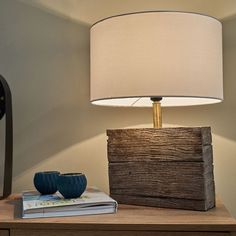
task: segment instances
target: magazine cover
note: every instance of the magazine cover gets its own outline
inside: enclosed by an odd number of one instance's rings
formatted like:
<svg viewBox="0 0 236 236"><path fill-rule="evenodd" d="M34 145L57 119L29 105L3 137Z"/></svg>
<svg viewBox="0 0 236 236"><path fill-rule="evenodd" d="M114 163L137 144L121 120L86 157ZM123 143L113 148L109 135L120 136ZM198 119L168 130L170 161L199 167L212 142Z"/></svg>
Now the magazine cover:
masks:
<svg viewBox="0 0 236 236"><path fill-rule="evenodd" d="M48 195L42 195L36 191L29 191L23 192L22 196L23 208L23 218L45 217L74 215L97 214L108 213L112 213L116 212L117 208L117 202L106 194L98 189L94 187L86 188L86 191L78 198L68 199L64 199L62 195L58 192L54 194Z"/></svg>

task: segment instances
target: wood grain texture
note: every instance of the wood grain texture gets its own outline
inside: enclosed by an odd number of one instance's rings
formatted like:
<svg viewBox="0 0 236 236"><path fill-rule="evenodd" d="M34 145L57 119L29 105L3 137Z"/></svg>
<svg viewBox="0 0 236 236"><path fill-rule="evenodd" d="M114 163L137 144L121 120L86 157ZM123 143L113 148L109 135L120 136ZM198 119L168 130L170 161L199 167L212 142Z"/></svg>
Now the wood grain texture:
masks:
<svg viewBox="0 0 236 236"><path fill-rule="evenodd" d="M138 196L161 197L183 198L192 199L205 200L205 181L208 181L207 186L214 185L213 181L211 178L211 169L206 170L203 163L189 162L163 162L157 163L150 161L148 162L137 162L115 163L110 163L109 166L110 188L111 194L122 194Z"/></svg>
<svg viewBox="0 0 236 236"><path fill-rule="evenodd" d="M1 230L0 228L0 236L10 236L9 231L10 230Z"/></svg>
<svg viewBox="0 0 236 236"><path fill-rule="evenodd" d="M109 147L108 152L109 163L110 162L133 161L143 161L143 159L147 160L170 161L186 161L199 162L204 161L208 158L212 158L212 145L204 145L206 146L198 145L192 146L192 148L188 145L183 144L181 145L169 145L168 148L164 145L160 148L158 145L152 144L142 144L141 142L136 144L129 143L129 145L122 143L124 144L113 143L110 139L108 142Z"/></svg>
<svg viewBox="0 0 236 236"><path fill-rule="evenodd" d="M220 232L222 233L216 232L170 232L142 231L80 231L78 234L78 231L72 230L12 230L11 236L79 236L77 235L86 236L119 236L123 235L128 236L230 236L230 232Z"/></svg>
<svg viewBox="0 0 236 236"><path fill-rule="evenodd" d="M213 160L210 127L180 128L144 129L131 129L107 130L108 141L109 179L110 189L110 193L119 203L164 207L172 207L185 209L202 210L207 210L215 206L215 192L213 170Z"/></svg>
<svg viewBox="0 0 236 236"><path fill-rule="evenodd" d="M211 143L212 141L210 127L189 128L181 127L179 128L167 128L155 129L151 128L143 129L129 129L107 130L108 142L108 158L109 162L128 161L136 161L145 159L150 160L157 159L161 161L205 161L205 157L212 158L212 148Z"/></svg>
<svg viewBox="0 0 236 236"><path fill-rule="evenodd" d="M107 135L112 143L118 142L120 144L124 143L124 145L127 140L134 144L139 142L143 143L159 145L159 146L168 145L182 145L183 143L186 145L207 145L212 143L211 131L210 127L179 127L177 128L159 128L161 129L153 128L129 129L125 129L107 130Z"/></svg>
<svg viewBox="0 0 236 236"><path fill-rule="evenodd" d="M59 230L71 232L74 230L78 235L84 235L79 232L87 231L91 231L95 232L99 231L122 231L147 232L154 231L157 235L161 232L169 232L173 233L182 232L207 232L215 233L236 232L236 221L230 215L224 206L221 201L217 200L216 207L206 212L170 209L151 207L128 205L124 205L120 204L118 208L118 213L114 214L95 215L68 217L51 218L23 219L21 217L21 207L19 195L13 195L8 199L0 201L0 207L1 211L0 218L0 228L3 229L17 230L18 233L25 232L25 236L30 230L35 231L44 230L49 233L59 231Z"/></svg>
<svg viewBox="0 0 236 236"><path fill-rule="evenodd" d="M147 206L155 206L153 207L160 206L166 208L173 208L180 209L193 210L206 209L206 205L208 205L205 200L196 200L188 199L174 198L148 197L129 195L117 194L111 194L111 197L115 199L122 204L123 203L127 204L131 204ZM212 205L216 204L213 201Z"/></svg>

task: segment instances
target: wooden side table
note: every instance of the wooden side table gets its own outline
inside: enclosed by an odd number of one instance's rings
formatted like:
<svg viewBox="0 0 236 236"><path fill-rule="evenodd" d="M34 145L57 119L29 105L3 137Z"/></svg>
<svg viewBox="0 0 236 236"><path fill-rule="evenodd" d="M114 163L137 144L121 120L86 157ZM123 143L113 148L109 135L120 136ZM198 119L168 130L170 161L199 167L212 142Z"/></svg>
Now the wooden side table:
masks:
<svg viewBox="0 0 236 236"><path fill-rule="evenodd" d="M218 199L217 207L206 212L168 209L126 205L120 205L117 214L96 215L72 217L25 219L21 218L21 203L19 195L13 195L8 199L0 201L0 236L79 236L89 236L93 235L98 236L107 235L118 236L122 235L133 236L205 236L236 236L236 220L230 216L223 204Z"/></svg>

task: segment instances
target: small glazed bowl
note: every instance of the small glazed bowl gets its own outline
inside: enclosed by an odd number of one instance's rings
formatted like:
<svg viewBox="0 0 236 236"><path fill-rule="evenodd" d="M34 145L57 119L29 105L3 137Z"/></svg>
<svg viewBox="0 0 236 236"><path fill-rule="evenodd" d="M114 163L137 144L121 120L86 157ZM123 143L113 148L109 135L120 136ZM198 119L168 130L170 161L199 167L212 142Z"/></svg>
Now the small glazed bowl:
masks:
<svg viewBox="0 0 236 236"><path fill-rule="evenodd" d="M62 195L65 198L76 198L80 197L85 190L87 185L87 180L85 175L81 173L67 173L65 174L60 174L58 177L57 182L57 186L58 190Z"/></svg>
<svg viewBox="0 0 236 236"><path fill-rule="evenodd" d="M61 172L55 171L46 171L44 172L39 172L35 173L33 181L34 183L35 188L42 194L44 195L49 194L54 194L57 190L57 180L60 173Z"/></svg>

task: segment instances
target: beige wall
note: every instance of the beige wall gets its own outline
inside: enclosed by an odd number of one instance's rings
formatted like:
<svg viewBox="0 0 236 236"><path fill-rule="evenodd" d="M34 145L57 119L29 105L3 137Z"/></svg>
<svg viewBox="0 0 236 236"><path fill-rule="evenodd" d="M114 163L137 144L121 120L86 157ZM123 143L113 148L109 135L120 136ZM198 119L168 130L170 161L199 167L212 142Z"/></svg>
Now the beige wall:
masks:
<svg viewBox="0 0 236 236"><path fill-rule="evenodd" d="M77 20L88 23L90 25L101 19L114 15L122 14L126 13L142 11L159 10L165 10L184 11L202 13L216 17L221 19L235 15L236 11L236 0L124 0L126 1L120 0L62 0L18 0L42 9L46 11L53 12L61 16L77 21Z"/></svg>
<svg viewBox="0 0 236 236"><path fill-rule="evenodd" d="M108 192L108 186L105 130L109 128L126 127L151 127L151 109L127 108L112 108L91 106L89 102L89 26L78 22L74 22L14 0L0 0L0 73L6 77L12 90L13 98L14 124L14 170L13 191L16 192L32 188L32 179L35 172L43 170L59 170L63 172L84 172L87 176L90 185L95 185ZM235 93L236 83L235 77L236 73L236 19L232 18L224 22L224 83L225 101L221 104L206 106L164 109L164 118L165 126L191 126L210 125L213 131L216 190L232 213L236 217L236 173L235 169L236 163L236 130L235 126L236 114L236 97Z"/></svg>

